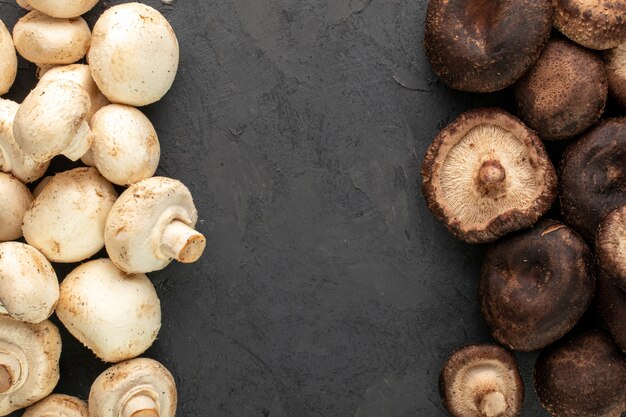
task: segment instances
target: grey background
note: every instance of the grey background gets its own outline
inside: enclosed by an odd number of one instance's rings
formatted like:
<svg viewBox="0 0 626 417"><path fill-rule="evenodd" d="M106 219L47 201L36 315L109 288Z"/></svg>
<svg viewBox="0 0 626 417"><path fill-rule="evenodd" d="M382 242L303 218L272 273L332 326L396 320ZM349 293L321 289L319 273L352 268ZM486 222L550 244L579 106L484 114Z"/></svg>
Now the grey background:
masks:
<svg viewBox="0 0 626 417"><path fill-rule="evenodd" d="M294 417L397 417L445 415L437 391L438 372L445 358L460 345L491 340L477 308L476 287L482 248L457 242L428 212L419 189L419 166L426 148L438 130L462 111L481 105L510 106L509 92L482 96L451 91L435 80L421 49L426 0L176 0L168 6L153 0L144 2L160 10L173 25L182 47L179 74L171 92L159 103L143 109L152 120L161 138L162 158L158 174L181 179L193 192L200 214L199 228L208 238L206 254L196 265L177 265L150 275L161 296L164 324L158 340L146 355L162 361L176 377L180 399L179 416ZM86 397L91 382L106 367L64 332L62 379L56 391ZM523 417L542 416L530 383L534 355L519 355L529 392ZM34 66L21 61L19 80L8 97L22 100L34 83ZM10 0L0 1L0 15L10 29L23 12ZM91 24L106 6L103 1L87 16ZM68 163L58 160L55 169L65 169ZM58 267L61 278L72 266Z"/></svg>

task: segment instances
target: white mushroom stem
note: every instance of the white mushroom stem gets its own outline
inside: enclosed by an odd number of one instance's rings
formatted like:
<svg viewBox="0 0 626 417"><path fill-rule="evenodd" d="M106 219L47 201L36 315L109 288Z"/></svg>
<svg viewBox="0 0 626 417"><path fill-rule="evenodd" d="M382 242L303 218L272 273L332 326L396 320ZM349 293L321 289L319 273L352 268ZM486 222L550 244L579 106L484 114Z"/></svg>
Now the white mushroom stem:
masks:
<svg viewBox="0 0 626 417"><path fill-rule="evenodd" d="M76 161L81 158L84 154L88 152L90 148L92 140L92 134L91 130L87 121L83 121L81 125L69 146L61 153L72 161Z"/></svg>
<svg viewBox="0 0 626 417"><path fill-rule="evenodd" d="M17 358L13 356L6 353L0 353L0 394L6 393L12 389L21 376L21 367L20 363Z"/></svg>
<svg viewBox="0 0 626 417"><path fill-rule="evenodd" d="M180 262L185 263L192 263L198 260L204 251L206 244L206 240L204 236L183 222L178 220L174 220L166 226L161 237L161 250L165 256L175 259Z"/></svg>
<svg viewBox="0 0 626 417"><path fill-rule="evenodd" d="M478 409L482 416L487 417L498 417L504 414L508 407L505 396L501 392L497 391L493 391L485 394L477 398L476 405Z"/></svg>
<svg viewBox="0 0 626 417"><path fill-rule="evenodd" d="M154 400L154 399L147 395L143 394L134 396L128 400L124 406L121 417L159 417L158 406Z"/></svg>

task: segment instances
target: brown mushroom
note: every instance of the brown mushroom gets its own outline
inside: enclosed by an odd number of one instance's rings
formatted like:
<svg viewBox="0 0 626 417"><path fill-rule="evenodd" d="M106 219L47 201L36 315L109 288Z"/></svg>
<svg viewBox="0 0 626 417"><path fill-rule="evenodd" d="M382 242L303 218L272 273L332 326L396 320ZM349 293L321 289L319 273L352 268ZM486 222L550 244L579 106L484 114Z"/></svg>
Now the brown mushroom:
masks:
<svg viewBox="0 0 626 417"><path fill-rule="evenodd" d="M609 84L609 90L611 94L622 106L626 107L626 44L623 44L607 51L604 56L605 60L605 66L607 73Z"/></svg>
<svg viewBox="0 0 626 417"><path fill-rule="evenodd" d="M549 0L503 0L495 2L488 0L430 0L427 13L424 44L426 55L435 73L448 85L454 89L477 92L490 92L500 90L514 83L533 65L547 41L551 31L553 11Z"/></svg>
<svg viewBox="0 0 626 417"><path fill-rule="evenodd" d="M514 357L510 352L496 345L476 345L465 347L454 352L446 362L440 375L439 384L441 398L446 409L452 417L511 417L518 416L521 411L524 395L524 386Z"/></svg>
<svg viewBox="0 0 626 417"><path fill-rule="evenodd" d="M596 306L602 320L618 345L625 354L626 352L626 322L623 317L626 317L626 292L617 286L608 274L600 270L597 281Z"/></svg>
<svg viewBox="0 0 626 417"><path fill-rule="evenodd" d="M536 364L534 380L537 394L544 408L555 417L578 416L583 417L619 417L626 409L626 360L614 343L602 332L594 330L571 337L548 348L541 353Z"/></svg>
<svg viewBox="0 0 626 417"><path fill-rule="evenodd" d="M599 225L608 213L626 203L626 118L618 118L605 121L587 133L577 141L568 147L562 159L560 170L560 195L561 209L566 223L590 240L594 239Z"/></svg>
<svg viewBox="0 0 626 417"><path fill-rule="evenodd" d="M599 264L605 272L609 274L622 289L626 290L626 204L609 213L599 227L596 239L596 254Z"/></svg>
<svg viewBox="0 0 626 417"><path fill-rule="evenodd" d="M428 149L422 167L423 182L422 187L428 206L437 218L444 222L450 231L457 237L471 243L480 243L492 241L510 232L531 226L548 210L556 196L556 174L540 139L518 119L502 110L496 109L479 109L464 113L440 132Z"/></svg>
<svg viewBox="0 0 626 417"><path fill-rule="evenodd" d="M587 129L599 119L604 110L608 93L608 81L602 60L591 51L565 40L556 39L549 42L538 61L520 81L516 86L515 92L518 114L532 129L536 130L542 139L555 140L568 138L579 134Z"/></svg>
<svg viewBox="0 0 626 417"><path fill-rule="evenodd" d="M483 316L487 322L495 339L502 344L514 350L529 351L540 349L558 340L574 327L589 307L594 296L595 284L594 260L591 252L585 243L573 230L554 220L544 220L531 230L521 233L498 242L487 250L483 265L479 290Z"/></svg>

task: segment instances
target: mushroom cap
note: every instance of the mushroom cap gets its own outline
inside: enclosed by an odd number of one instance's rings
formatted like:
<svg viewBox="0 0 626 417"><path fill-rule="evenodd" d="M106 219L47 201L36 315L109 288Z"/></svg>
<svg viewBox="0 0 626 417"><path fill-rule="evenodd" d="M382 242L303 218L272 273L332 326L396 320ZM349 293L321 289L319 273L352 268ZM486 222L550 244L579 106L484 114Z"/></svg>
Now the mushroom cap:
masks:
<svg viewBox="0 0 626 417"><path fill-rule="evenodd" d="M92 45L88 53L88 61L95 81L103 93L111 102L137 106L143 106L160 100L172 86L177 71L179 60L179 45L173 29L165 18L156 10L146 5L138 3L127 3L114 6L103 13L96 23L93 29Z"/></svg>
<svg viewBox="0 0 626 417"><path fill-rule="evenodd" d="M533 65L548 40L552 25L552 8L549 0L504 0L496 2L488 0L430 0L427 13L424 44L426 55L434 71L447 85L458 90L478 92L490 92L500 90L514 83Z"/></svg>
<svg viewBox="0 0 626 417"><path fill-rule="evenodd" d="M626 290L626 204L608 214L599 227L596 239L596 253L598 262L602 269L612 276L615 281L622 289Z"/></svg>
<svg viewBox="0 0 626 417"><path fill-rule="evenodd" d="M28 245L17 242L5 242L0 244L0 304L8 315L17 320L33 323L39 323L49 318L52 314L59 298L59 283L55 272L48 260L36 249Z"/></svg>
<svg viewBox="0 0 626 417"><path fill-rule="evenodd" d="M160 302L154 287L146 275L142 274L127 275L116 267L109 259L99 259L82 264L68 275L61 285L60 297L56 314L70 332L82 343L103 360L109 362L118 362L139 356L151 346L156 338L161 325L161 315Z"/></svg>
<svg viewBox="0 0 626 417"><path fill-rule="evenodd" d="M481 274L480 295L483 316L487 322L495 339L500 343L514 350L531 351L543 348L561 338L575 326L591 304L595 289L595 272L593 255L583 240L573 230L554 220L544 220L532 229L497 242L487 250Z"/></svg>
<svg viewBox="0 0 626 417"><path fill-rule="evenodd" d="M515 94L519 116L533 129L537 131L542 139L553 140L569 138L583 132L599 119L604 110L608 94L608 81L602 60L591 51L565 40L556 39L549 42L536 64L529 70L515 87Z"/></svg>
<svg viewBox="0 0 626 417"><path fill-rule="evenodd" d="M556 417L565 416L580 416L619 417L626 409L626 361L614 343L602 331L592 330L571 337L549 347L540 354L535 367L534 381L537 394L544 408Z"/></svg>
<svg viewBox="0 0 626 417"><path fill-rule="evenodd" d="M15 47L10 33L4 23L0 19L0 95L3 95L9 91L15 80L17 73L17 57Z"/></svg>
<svg viewBox="0 0 626 417"><path fill-rule="evenodd" d="M174 417L177 405L177 393L174 379L170 372L160 363L151 359L143 358L137 358L112 366L98 377L92 385L89 397L89 405L90 417L116 417L121 415L124 406L128 400L137 395L145 395L151 397L158 406L159 417Z"/></svg>
<svg viewBox="0 0 626 417"><path fill-rule="evenodd" d="M479 243L492 241L510 232L531 226L548 210L556 196L556 174L540 139L518 119L502 110L496 109L479 109L464 113L440 132L428 149L422 167L423 182L422 187L429 209L441 220L456 237L471 243Z"/></svg>
<svg viewBox="0 0 626 417"><path fill-rule="evenodd" d="M34 160L43 162L48 161L57 155L63 154L74 160L80 158L89 148L91 137L87 119L91 107L89 94L75 82L67 80L54 80L38 84L25 99L18 110L13 123L13 131L15 140L21 149ZM87 146L78 156L74 155L80 150L75 148L82 142L86 142Z"/></svg>
<svg viewBox="0 0 626 417"><path fill-rule="evenodd" d="M439 382L440 394L445 408L452 417L511 417L518 416L521 411L524 395L524 386L514 356L507 350L495 345L475 345L462 348L454 352L446 362L441 372Z"/></svg>
<svg viewBox="0 0 626 417"><path fill-rule="evenodd" d="M93 8L98 2L98 0L28 0L30 6L50 16L60 18L72 18L84 14Z"/></svg>
<svg viewBox="0 0 626 417"><path fill-rule="evenodd" d="M87 403L76 397L59 394L53 394L29 407L24 413L22 417L89 417L89 413Z"/></svg>
<svg viewBox="0 0 626 417"><path fill-rule="evenodd" d="M599 225L609 212L626 203L626 118L606 120L585 134L579 139L568 147L561 162L560 171L560 196L561 208L565 222L589 240L594 240Z"/></svg>
<svg viewBox="0 0 626 417"><path fill-rule="evenodd" d="M113 262L121 269L129 273L138 272L149 272L164 269L173 259L162 252L161 238L166 228L173 220L177 220L193 228L197 221L197 212L190 191L180 181L163 177L153 177L134 184L122 193L114 205L107 219L105 231L105 243L107 251Z"/></svg>
<svg viewBox="0 0 626 417"><path fill-rule="evenodd" d="M555 12L554 25L560 32L575 42L590 49L603 50L615 47L626 42L626 9L622 0L552 0Z"/></svg>
<svg viewBox="0 0 626 417"><path fill-rule="evenodd" d="M104 247L104 229L107 216L117 197L117 193L111 184L99 174L95 168L80 167L60 173L54 176L41 191L24 217L22 230L27 243L40 250L50 261L67 263L82 261L94 255Z"/></svg>
<svg viewBox="0 0 626 417"><path fill-rule="evenodd" d="M621 106L626 107L626 43L609 50L604 54L605 64L609 85L609 90L611 94L618 102Z"/></svg>
<svg viewBox="0 0 626 417"><path fill-rule="evenodd" d="M52 392L59 379L59 361L61 353L61 336L56 326L49 321L45 321L38 324L32 324L21 322L5 316L0 316L0 355L5 355L18 362L21 369L20 375L12 375L17 378L9 390L0 395L0 415L6 415L21 408L27 407L44 398Z"/></svg>
<svg viewBox="0 0 626 417"><path fill-rule="evenodd" d="M83 18L62 19L51 17L37 10L33 10L18 20L13 31L13 39L18 53L27 60L39 65L62 64L70 64L78 61L84 57L88 50L91 40L91 32L87 23Z"/></svg>
<svg viewBox="0 0 626 417"><path fill-rule="evenodd" d="M19 239L22 235L21 227L23 218L26 212L33 200L33 196L25 185L9 174L0 172L0 242Z"/></svg>
<svg viewBox="0 0 626 417"><path fill-rule="evenodd" d="M604 323L615 341L622 351L626 354L626 322L623 317L626 317L626 292L616 285L611 277L605 272L600 270L597 281L597 288L596 307Z"/></svg>
<svg viewBox="0 0 626 417"><path fill-rule="evenodd" d="M153 176L157 169L160 157L160 146L157 134L150 120L140 110L125 105L113 104L100 109L92 120L92 130L94 138L91 147L94 164L104 177L116 185L129 185Z"/></svg>

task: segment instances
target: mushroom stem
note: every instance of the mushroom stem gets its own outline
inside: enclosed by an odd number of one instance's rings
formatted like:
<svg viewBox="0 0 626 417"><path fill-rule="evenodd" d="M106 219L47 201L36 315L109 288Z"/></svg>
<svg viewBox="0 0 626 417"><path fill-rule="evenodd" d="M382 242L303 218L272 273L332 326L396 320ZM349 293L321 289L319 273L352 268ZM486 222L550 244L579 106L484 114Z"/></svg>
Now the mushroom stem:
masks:
<svg viewBox="0 0 626 417"><path fill-rule="evenodd" d="M486 196L490 196L494 197L498 194L504 191L506 175L506 171L499 161L495 160L486 160L481 166L478 172L477 183L477 187L482 194Z"/></svg>
<svg viewBox="0 0 626 417"><path fill-rule="evenodd" d="M0 353L0 394L4 394L8 392L15 386L21 375L21 366L19 361L14 357L6 353Z"/></svg>
<svg viewBox="0 0 626 417"><path fill-rule="evenodd" d="M499 417L504 414L508 407L505 396L501 392L497 391L492 391L478 398L476 402L477 407L482 416L487 417Z"/></svg>
<svg viewBox="0 0 626 417"><path fill-rule="evenodd" d="M206 244L206 240L203 235L179 220L174 220L166 226L161 237L161 249L164 255L168 257L173 258L182 263L192 263L198 260L204 251Z"/></svg>
<svg viewBox="0 0 626 417"><path fill-rule="evenodd" d="M92 133L89 126L88 122L85 120L83 120L72 141L68 147L61 153L71 160L76 161L89 151L92 140Z"/></svg>
<svg viewBox="0 0 626 417"><path fill-rule="evenodd" d="M124 406L121 417L159 417L158 407L154 399L147 395L137 395L129 399Z"/></svg>

